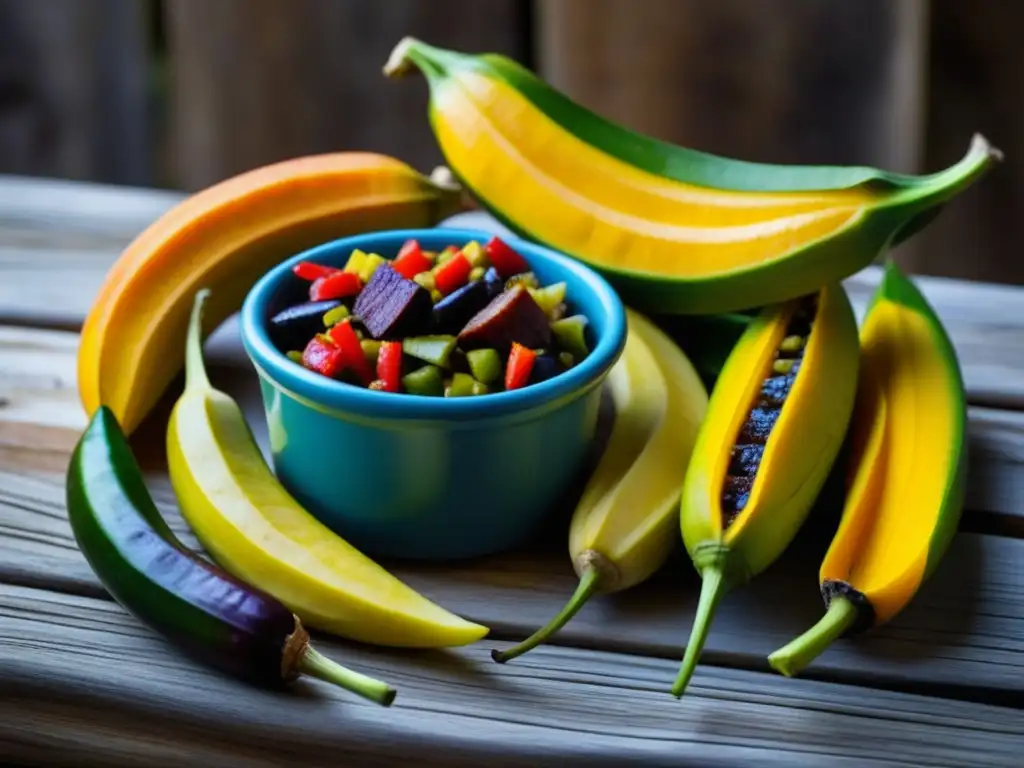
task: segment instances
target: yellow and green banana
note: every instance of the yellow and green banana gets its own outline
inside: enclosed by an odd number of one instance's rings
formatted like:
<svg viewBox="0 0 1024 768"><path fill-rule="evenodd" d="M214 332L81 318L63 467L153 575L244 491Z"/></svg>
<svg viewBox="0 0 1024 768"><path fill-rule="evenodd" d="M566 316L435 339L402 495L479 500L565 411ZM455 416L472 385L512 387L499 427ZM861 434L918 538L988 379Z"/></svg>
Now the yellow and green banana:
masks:
<svg viewBox="0 0 1024 768"><path fill-rule="evenodd" d="M918 176L888 173L873 168L757 164L727 159L662 142L625 130L578 105L514 62L497 54L471 55L445 50L408 37L397 45L384 69L392 77L419 67L430 85L430 123L450 168L479 202L516 232L576 257L606 275L629 305L649 313L700 314L763 306L809 294L866 266L886 247L920 228L949 200L975 180L1000 154L978 135L961 161L938 173Z"/></svg>
<svg viewBox="0 0 1024 768"><path fill-rule="evenodd" d="M828 610L816 626L768 658L772 667L786 675L796 675L838 637L884 623L905 607L943 556L957 528L963 501L967 454L965 441L966 397L955 351L939 320L916 286L891 262L865 316L861 334L861 370L853 427L850 481L841 522L819 571L820 588Z"/></svg>
<svg viewBox="0 0 1024 768"><path fill-rule="evenodd" d="M785 550L804 521L828 475L843 442L854 405L859 357L856 320L844 289L832 283L814 294L764 308L750 323L727 360L713 390L683 484L680 515L683 542L702 580L700 599L682 665L672 692L681 696L695 668L720 598L768 567Z"/></svg>

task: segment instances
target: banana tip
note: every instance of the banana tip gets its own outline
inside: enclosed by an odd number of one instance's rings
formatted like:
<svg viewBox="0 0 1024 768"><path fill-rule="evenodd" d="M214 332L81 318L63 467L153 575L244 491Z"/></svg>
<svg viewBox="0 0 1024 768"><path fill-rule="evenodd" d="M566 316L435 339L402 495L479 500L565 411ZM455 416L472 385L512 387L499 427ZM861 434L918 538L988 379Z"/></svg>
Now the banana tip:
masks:
<svg viewBox="0 0 1024 768"><path fill-rule="evenodd" d="M408 57L408 53L411 48L420 42L415 37L411 36L404 36L394 48L391 53L383 68L384 75L388 77L399 77L409 73L413 67L413 64Z"/></svg>

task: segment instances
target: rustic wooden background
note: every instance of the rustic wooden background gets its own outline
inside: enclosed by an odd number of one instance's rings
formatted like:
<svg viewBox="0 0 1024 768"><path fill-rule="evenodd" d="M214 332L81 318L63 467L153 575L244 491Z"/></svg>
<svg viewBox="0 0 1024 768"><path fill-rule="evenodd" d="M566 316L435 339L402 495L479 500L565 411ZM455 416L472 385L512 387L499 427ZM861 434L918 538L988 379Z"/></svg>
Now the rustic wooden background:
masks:
<svg viewBox="0 0 1024 768"><path fill-rule="evenodd" d="M934 170L960 157L974 131L982 131L1006 153L1007 161L898 254L907 266L919 272L1024 284L1024 220L1017 181L1024 177L1024 109L1017 80L1023 55L1015 36L1024 18L1024 4L992 0L857 0L774 0L770 4L736 0L487 0L9 0L0 0L0 172L193 190L253 166L299 154L343 148L383 150L425 169L440 159L425 121L426 89L422 82L385 82L379 70L392 46L406 33L460 49L500 51L534 67L558 87L603 114L668 140L742 158L790 162L863 163L909 172Z"/></svg>

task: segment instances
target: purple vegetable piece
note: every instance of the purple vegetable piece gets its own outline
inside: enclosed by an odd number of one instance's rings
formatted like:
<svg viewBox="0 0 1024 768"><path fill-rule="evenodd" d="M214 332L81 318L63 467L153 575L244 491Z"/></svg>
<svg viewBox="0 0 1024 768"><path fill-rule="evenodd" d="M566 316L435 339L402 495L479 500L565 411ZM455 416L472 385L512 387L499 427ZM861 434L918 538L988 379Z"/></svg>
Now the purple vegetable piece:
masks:
<svg viewBox="0 0 1024 768"><path fill-rule="evenodd" d="M429 292L413 281L406 279L387 264L383 264L375 271L373 276L357 297L354 307L354 314L374 339L395 339L413 335L422 335L428 333L431 326L431 315L433 306Z"/></svg>
<svg viewBox="0 0 1024 768"><path fill-rule="evenodd" d="M460 346L466 350L483 347L491 347L504 352L510 348L513 342L517 342L531 349L545 348L550 344L551 334L548 318L529 293L521 284L517 284L496 297L483 309L471 318L459 335Z"/></svg>

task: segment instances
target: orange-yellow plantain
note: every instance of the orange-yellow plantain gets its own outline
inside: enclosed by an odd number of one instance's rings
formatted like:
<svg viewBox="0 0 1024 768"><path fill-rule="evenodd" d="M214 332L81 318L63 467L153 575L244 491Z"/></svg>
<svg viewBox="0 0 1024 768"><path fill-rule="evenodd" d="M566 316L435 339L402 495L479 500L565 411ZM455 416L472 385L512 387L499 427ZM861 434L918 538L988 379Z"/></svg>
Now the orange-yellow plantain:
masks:
<svg viewBox="0 0 1024 768"><path fill-rule="evenodd" d="M832 284L812 295L766 308L754 318L729 356L713 390L684 481L681 504L681 527L684 544L703 581L699 604L680 671L672 692L681 696L694 670L718 603L726 591L738 587L768 567L789 545L811 508L842 445L854 404L858 364L857 323L842 286Z"/></svg>
<svg viewBox="0 0 1024 768"><path fill-rule="evenodd" d="M943 556L956 529L961 513L967 457L965 441L966 403L963 383L954 349L939 320L916 286L891 261L864 320L861 336L861 373L852 430L853 446L850 481L840 525L820 569L820 588L828 611L814 627L769 657L770 664L785 675L796 675L838 637L886 622L904 608Z"/></svg>
<svg viewBox="0 0 1024 768"><path fill-rule="evenodd" d="M125 249L105 278L84 325L78 359L78 383L81 400L88 414L107 404L127 434L141 422L183 366L183 345L194 292L203 287L214 290L207 317L207 331L238 310L247 291L266 270L285 258L332 238L379 229L430 226L458 208L459 191L440 187L398 160L377 154L346 152L290 159L236 176L191 196L156 220Z"/></svg>

